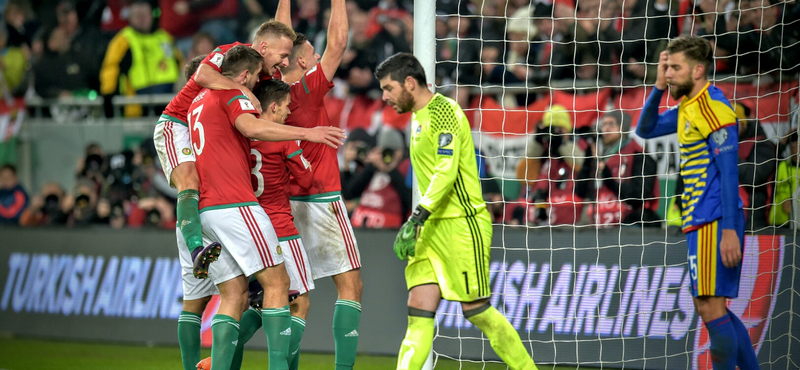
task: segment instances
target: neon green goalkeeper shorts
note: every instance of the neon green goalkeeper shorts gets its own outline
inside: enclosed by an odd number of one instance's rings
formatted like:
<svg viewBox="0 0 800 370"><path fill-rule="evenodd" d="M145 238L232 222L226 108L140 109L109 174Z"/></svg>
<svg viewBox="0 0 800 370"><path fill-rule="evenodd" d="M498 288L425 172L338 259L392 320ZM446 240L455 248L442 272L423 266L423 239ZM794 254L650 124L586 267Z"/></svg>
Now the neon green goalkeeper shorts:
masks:
<svg viewBox="0 0 800 370"><path fill-rule="evenodd" d="M416 244L415 256L409 258L405 274L408 289L425 284L438 284L443 298L451 301L470 302L490 297L489 267L492 226L488 212L484 209L475 216L462 218L440 219L431 219L427 221Z"/></svg>

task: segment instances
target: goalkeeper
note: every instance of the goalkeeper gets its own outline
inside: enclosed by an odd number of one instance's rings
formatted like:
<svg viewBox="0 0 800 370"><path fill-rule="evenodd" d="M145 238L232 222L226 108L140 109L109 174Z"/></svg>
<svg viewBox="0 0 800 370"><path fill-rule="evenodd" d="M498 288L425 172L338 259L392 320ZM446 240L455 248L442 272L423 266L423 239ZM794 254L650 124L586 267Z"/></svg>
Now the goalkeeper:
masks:
<svg viewBox="0 0 800 370"><path fill-rule="evenodd" d="M397 369L420 369L430 353L434 334L434 316L441 298L461 302L464 316L486 335L496 353L514 370L528 370L537 369L522 343L518 334L505 318L489 304L490 290L489 277L490 245L492 234L491 219L482 197L470 126L460 107L452 100L427 89L425 73L418 60L412 54L400 53L387 59L375 71L383 93L383 99L399 113L413 111L410 156L421 192L419 204L408 221L402 226L393 247L400 259L409 261L404 274L409 289L408 310L408 328L399 353Z"/></svg>

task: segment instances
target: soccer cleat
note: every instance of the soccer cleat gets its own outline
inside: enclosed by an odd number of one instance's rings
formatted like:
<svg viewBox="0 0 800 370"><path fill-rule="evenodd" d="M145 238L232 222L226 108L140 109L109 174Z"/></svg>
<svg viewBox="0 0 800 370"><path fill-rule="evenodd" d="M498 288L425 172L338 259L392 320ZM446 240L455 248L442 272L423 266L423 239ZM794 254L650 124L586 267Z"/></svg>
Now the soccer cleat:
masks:
<svg viewBox="0 0 800 370"><path fill-rule="evenodd" d="M208 268L210 264L218 259L221 251L221 246L219 242L214 242L205 247L198 247L192 252L193 268L193 274L195 278L202 279L208 278Z"/></svg>
<svg viewBox="0 0 800 370"><path fill-rule="evenodd" d="M197 366L197 370L210 370L211 368L211 357L208 357L204 359L197 363L196 368Z"/></svg>
<svg viewBox="0 0 800 370"><path fill-rule="evenodd" d="M262 286L257 280L254 279L249 282L248 289L249 291L248 302L251 307L259 311L262 308L264 292Z"/></svg>

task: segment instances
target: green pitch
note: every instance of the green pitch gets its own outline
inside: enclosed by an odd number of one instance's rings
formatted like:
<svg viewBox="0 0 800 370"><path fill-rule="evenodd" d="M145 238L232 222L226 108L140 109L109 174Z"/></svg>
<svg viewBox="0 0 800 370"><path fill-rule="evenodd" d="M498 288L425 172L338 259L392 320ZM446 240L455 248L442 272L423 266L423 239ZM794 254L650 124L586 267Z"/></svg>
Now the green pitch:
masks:
<svg viewBox="0 0 800 370"><path fill-rule="evenodd" d="M131 345L122 345L66 342L24 339L12 339L2 338L0 342L0 369L9 370L97 370L120 369L151 370L178 370L182 369L178 347L150 347ZM395 357L358 355L355 368L359 370L379 370L394 369L396 362ZM332 354L302 353L300 365L300 369L329 369L333 367L334 358ZM437 363L436 370L463 370L474 369L499 370L508 368L504 365L495 363L487 364L442 360ZM264 370L268 361L267 351L246 350L242 370ZM540 370L572 370L576 367L539 365ZM210 356L210 351L205 349L202 356Z"/></svg>

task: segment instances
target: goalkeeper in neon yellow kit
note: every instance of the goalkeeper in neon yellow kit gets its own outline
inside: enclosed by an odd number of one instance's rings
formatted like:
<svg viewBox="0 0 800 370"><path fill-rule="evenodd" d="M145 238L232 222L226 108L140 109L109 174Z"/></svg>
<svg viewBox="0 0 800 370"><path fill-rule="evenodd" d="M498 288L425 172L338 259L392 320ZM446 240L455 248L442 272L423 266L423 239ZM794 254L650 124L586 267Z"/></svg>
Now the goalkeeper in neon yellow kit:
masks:
<svg viewBox="0 0 800 370"><path fill-rule="evenodd" d="M387 59L375 71L383 92L383 99L399 113L413 111L411 134L410 154L420 191L420 202L407 222L402 226L393 247L400 259L409 261L405 273L409 296L409 311L408 328L399 353L397 370L420 369L426 360L431 349L434 333L434 316L441 298L461 302L464 316L486 335L496 353L514 370L532 370L537 368L522 343L518 334L505 318L489 304L490 291L489 276L490 248L492 233L491 219L483 201L470 126L460 107L453 100L432 92L427 88L424 70L417 59L409 53L399 53Z"/></svg>

